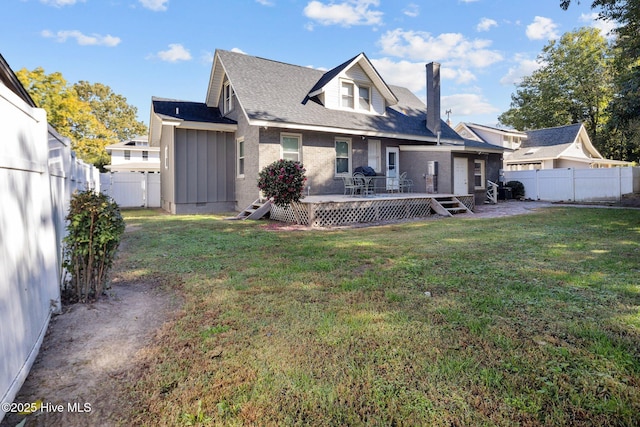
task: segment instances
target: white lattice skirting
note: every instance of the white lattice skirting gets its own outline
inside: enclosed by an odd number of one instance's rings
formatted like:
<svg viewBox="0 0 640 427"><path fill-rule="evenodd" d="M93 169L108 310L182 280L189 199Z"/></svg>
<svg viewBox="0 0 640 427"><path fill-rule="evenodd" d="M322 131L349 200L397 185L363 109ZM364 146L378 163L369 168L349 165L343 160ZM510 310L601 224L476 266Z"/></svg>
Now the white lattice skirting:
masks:
<svg viewBox="0 0 640 427"><path fill-rule="evenodd" d="M359 200L349 201L324 202L316 203L311 202L295 203L285 207L272 206L270 216L274 220L318 227L334 226L414 218L428 217L435 214L431 206L431 198L422 197L408 198ZM458 196L459 200L471 209L475 206L473 197Z"/></svg>

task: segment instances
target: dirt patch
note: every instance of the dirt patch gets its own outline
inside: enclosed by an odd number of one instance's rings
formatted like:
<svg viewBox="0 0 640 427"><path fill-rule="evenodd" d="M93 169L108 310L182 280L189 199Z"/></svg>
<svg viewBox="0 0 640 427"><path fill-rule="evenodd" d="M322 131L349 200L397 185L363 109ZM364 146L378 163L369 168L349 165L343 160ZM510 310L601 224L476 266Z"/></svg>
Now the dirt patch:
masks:
<svg viewBox="0 0 640 427"><path fill-rule="evenodd" d="M86 304L77 304L65 307L62 314L53 317L37 358L28 377L14 402L25 403L42 402L43 410L27 415L7 414L1 426L15 426L26 418L25 426L59 426L119 425L122 415L126 416L131 408L127 406L126 385L121 381L136 364L136 354L150 342L156 330L171 317L171 313L179 304L177 300L154 283L127 283L115 278L113 287L97 302Z"/></svg>

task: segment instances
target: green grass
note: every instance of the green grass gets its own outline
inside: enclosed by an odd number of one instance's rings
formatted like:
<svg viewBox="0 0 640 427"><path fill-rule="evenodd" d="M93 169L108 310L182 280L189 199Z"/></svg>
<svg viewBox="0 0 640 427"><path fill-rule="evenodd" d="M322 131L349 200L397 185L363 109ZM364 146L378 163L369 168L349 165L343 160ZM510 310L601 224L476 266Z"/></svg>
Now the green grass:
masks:
<svg viewBox="0 0 640 427"><path fill-rule="evenodd" d="M126 233L115 274L126 280L154 281L183 295L184 307L147 350L131 392L138 411L129 415L130 422L148 425L640 425L640 212L632 210L584 209L562 207L524 216L494 219L446 219L355 229L300 231L276 231L261 222L223 220L221 216L170 216L141 211L123 212L131 231Z"/></svg>

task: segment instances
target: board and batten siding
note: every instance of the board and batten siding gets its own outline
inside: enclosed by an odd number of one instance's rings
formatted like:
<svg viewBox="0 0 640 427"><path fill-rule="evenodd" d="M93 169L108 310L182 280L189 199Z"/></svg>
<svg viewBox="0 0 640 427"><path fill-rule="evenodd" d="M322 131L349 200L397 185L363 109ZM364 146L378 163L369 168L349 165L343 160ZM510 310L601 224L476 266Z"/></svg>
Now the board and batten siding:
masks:
<svg viewBox="0 0 640 427"><path fill-rule="evenodd" d="M233 133L179 128L175 130L174 155L174 176L176 213L198 213L232 211L235 204L234 186L235 178L235 149Z"/></svg>

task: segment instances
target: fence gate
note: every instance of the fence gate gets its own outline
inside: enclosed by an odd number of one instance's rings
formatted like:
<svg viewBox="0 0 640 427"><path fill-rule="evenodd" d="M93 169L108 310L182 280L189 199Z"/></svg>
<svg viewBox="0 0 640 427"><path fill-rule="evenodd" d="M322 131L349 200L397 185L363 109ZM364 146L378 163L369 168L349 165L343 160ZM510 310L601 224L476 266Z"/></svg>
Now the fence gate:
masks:
<svg viewBox="0 0 640 427"><path fill-rule="evenodd" d="M119 206L124 208L133 207L160 207L160 174L151 172L113 172L101 174L101 191L106 194L112 197Z"/></svg>

